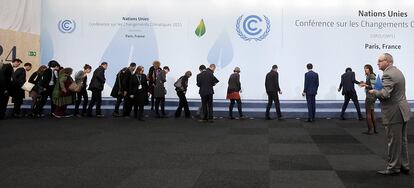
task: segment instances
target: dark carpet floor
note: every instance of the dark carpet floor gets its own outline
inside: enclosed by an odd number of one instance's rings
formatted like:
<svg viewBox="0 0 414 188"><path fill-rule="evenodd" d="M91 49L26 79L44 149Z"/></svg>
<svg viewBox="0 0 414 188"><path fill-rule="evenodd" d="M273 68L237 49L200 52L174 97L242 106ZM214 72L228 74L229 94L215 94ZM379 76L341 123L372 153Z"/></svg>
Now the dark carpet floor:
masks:
<svg viewBox="0 0 414 188"><path fill-rule="evenodd" d="M402 187L406 188L414 187L414 176L400 175L392 177L378 175L374 172L385 168L386 147L383 127L379 126L380 134L370 136L361 134L365 129L365 121L349 120L344 121L320 119L313 123L307 123L294 119L267 121L263 119L235 120L219 119L212 123L201 123L193 119L148 119L144 123L133 119L115 118L107 118L31 119L25 118L0 121L0 187L132 187L147 188L158 187L162 188L173 187L244 187L248 188L263 187L303 187L307 188L318 187L328 188L345 187ZM411 127L414 122L408 122L410 159L414 162L414 131Z"/></svg>

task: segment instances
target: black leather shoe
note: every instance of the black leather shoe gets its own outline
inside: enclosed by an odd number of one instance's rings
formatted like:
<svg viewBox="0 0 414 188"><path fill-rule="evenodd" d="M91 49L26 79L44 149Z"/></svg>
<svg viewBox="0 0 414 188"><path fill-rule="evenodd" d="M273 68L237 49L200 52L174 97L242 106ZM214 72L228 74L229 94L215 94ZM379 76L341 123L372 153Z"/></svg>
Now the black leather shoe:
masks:
<svg viewBox="0 0 414 188"><path fill-rule="evenodd" d="M410 170L402 167L400 168L400 172L406 175L410 175Z"/></svg>
<svg viewBox="0 0 414 188"><path fill-rule="evenodd" d="M394 176L399 174L400 173L395 171L389 170L380 170L382 171L377 171L377 173L383 175Z"/></svg>
<svg viewBox="0 0 414 188"><path fill-rule="evenodd" d="M373 133L369 131L364 131L366 132L362 132L362 134L370 135L374 134Z"/></svg>
<svg viewBox="0 0 414 188"><path fill-rule="evenodd" d="M265 117L266 120L271 120L273 119L269 117Z"/></svg>
<svg viewBox="0 0 414 188"><path fill-rule="evenodd" d="M344 116L342 116L341 115L340 120L346 120Z"/></svg>
<svg viewBox="0 0 414 188"><path fill-rule="evenodd" d="M312 119L308 119L304 122L309 122L309 123L314 121Z"/></svg>

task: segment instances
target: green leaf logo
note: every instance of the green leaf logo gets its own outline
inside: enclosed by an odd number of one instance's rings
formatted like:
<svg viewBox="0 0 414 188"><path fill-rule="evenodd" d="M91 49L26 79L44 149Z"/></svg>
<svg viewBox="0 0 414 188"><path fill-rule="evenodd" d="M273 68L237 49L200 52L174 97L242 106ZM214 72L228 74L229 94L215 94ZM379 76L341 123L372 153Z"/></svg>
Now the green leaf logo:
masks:
<svg viewBox="0 0 414 188"><path fill-rule="evenodd" d="M201 19L201 20L195 31L196 36L201 37L205 34L206 30L205 25L203 19Z"/></svg>

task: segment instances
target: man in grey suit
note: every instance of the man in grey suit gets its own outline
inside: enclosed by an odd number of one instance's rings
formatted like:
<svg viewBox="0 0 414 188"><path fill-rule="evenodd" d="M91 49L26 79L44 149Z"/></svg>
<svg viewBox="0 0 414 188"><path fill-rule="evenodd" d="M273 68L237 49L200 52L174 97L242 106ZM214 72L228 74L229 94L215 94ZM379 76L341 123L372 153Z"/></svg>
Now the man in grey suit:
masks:
<svg viewBox="0 0 414 188"><path fill-rule="evenodd" d="M379 69L383 71L382 81L383 89L379 90L370 90L368 93L375 94L381 103L382 121L385 128L388 144L388 162L386 169L378 172L379 174L388 175L396 175L400 173L409 174L409 163L407 147L407 122L409 121L411 113L406 97L405 80L404 76L400 70L393 66L393 58L389 53L384 53L379 56L378 63Z"/></svg>

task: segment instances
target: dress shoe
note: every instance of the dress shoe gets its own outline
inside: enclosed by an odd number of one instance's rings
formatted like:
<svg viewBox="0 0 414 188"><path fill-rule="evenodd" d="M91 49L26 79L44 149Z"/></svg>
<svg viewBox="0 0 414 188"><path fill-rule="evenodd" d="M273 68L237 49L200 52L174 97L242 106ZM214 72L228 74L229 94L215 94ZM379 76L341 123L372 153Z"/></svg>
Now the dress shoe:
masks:
<svg viewBox="0 0 414 188"><path fill-rule="evenodd" d="M340 116L340 120L346 120L344 116Z"/></svg>
<svg viewBox="0 0 414 188"><path fill-rule="evenodd" d="M364 131L366 132L362 132L362 134L370 135L374 134L373 133L369 131Z"/></svg>
<svg viewBox="0 0 414 188"><path fill-rule="evenodd" d="M269 117L265 117L266 120L271 120L273 119Z"/></svg>
<svg viewBox="0 0 414 188"><path fill-rule="evenodd" d="M402 167L400 168L400 172L406 175L410 175L410 170Z"/></svg>
<svg viewBox="0 0 414 188"><path fill-rule="evenodd" d="M308 122L309 123L314 121L312 119L308 119L304 122Z"/></svg>
<svg viewBox="0 0 414 188"><path fill-rule="evenodd" d="M400 172L389 170L382 170L377 172L378 174L392 176L400 174L398 173Z"/></svg>
<svg viewBox="0 0 414 188"><path fill-rule="evenodd" d="M281 117L276 118L279 120L284 120L284 118L280 116Z"/></svg>
<svg viewBox="0 0 414 188"><path fill-rule="evenodd" d="M96 117L101 118L106 117L102 114L97 114Z"/></svg>

